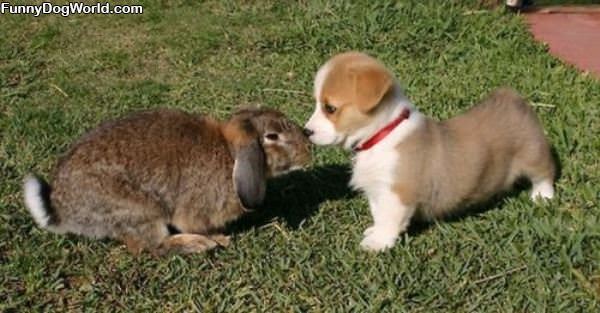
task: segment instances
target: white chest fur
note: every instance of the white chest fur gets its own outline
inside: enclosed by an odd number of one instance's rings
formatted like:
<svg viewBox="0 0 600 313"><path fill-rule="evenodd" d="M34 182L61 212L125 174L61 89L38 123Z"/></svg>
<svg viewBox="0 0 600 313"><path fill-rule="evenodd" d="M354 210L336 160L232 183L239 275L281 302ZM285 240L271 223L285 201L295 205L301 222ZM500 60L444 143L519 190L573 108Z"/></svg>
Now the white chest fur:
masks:
<svg viewBox="0 0 600 313"><path fill-rule="evenodd" d="M357 153L353 161L353 173L350 184L353 188L364 191L368 197L372 196L376 196L377 191L381 188L391 188L394 183L394 175L397 165L400 160L400 155L396 148L397 144L404 138L410 134L416 127L422 123L423 119L422 115L418 112L413 112L410 117L398 126L387 136L381 141L368 150Z"/></svg>
<svg viewBox="0 0 600 313"><path fill-rule="evenodd" d="M369 250L379 251L393 246L399 234L405 230L414 212L414 208L407 207L393 190L395 179L396 167L402 156L396 148L397 144L416 129L423 121L422 115L415 111L410 118L402 123L380 142L368 150L360 152L354 157L353 174L349 185L364 192L369 202L369 208L373 217L373 225L365 230L365 237L361 243L362 248Z"/></svg>
<svg viewBox="0 0 600 313"><path fill-rule="evenodd" d="M360 152L356 155L353 161L353 172L350 185L354 188L365 192L368 196L377 192L379 188L392 185L394 180L394 174L395 167L398 161L398 154L393 147L390 147L389 142L384 146L383 142L378 145L366 151Z"/></svg>

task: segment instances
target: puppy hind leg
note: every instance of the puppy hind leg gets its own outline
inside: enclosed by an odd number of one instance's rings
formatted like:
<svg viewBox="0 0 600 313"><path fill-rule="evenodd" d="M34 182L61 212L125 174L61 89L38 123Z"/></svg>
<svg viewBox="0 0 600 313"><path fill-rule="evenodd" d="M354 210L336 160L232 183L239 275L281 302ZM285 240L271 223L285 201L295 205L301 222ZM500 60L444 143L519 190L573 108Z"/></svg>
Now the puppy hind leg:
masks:
<svg viewBox="0 0 600 313"><path fill-rule="evenodd" d="M532 181L532 188L530 196L532 200L537 201L547 199L552 199L554 196L554 190L553 183L551 179L541 179L543 180Z"/></svg>
<svg viewBox="0 0 600 313"><path fill-rule="evenodd" d="M555 176L555 164L549 152L528 163L523 171L532 184L532 188L530 196L532 200L536 201L548 199L552 199L554 196L554 188L553 184Z"/></svg>

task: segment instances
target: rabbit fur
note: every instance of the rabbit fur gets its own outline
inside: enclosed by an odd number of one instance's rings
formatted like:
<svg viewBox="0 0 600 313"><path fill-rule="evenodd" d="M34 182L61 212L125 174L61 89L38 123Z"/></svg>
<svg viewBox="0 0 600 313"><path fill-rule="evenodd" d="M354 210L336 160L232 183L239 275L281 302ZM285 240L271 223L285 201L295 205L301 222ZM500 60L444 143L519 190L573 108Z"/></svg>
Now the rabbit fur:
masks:
<svg viewBox="0 0 600 313"><path fill-rule="evenodd" d="M52 184L48 185L44 180L31 174L25 179L24 188L25 203L36 223L41 227L56 233L73 233L96 238L108 237L123 241L132 252L139 252L145 249L157 254L174 251L184 253L201 252L219 245L226 246L230 238L220 233L225 224L262 203L265 195L266 179L306 165L310 160L309 142L300 128L281 113L271 109L245 108L234 113L230 119L223 122L204 116L173 109L160 109L135 113L120 119L106 122L81 137L57 163Z"/></svg>

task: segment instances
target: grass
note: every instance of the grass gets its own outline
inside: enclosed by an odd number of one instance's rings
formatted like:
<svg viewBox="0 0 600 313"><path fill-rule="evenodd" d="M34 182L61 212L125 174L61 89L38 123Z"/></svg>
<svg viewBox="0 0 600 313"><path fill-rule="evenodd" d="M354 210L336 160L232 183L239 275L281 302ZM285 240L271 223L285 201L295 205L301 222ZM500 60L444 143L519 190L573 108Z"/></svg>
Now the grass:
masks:
<svg viewBox="0 0 600 313"><path fill-rule="evenodd" d="M533 41L521 17L498 10L477 11L477 1L385 1L369 2L305 1L296 3L275 1L145 1L142 16L0 16L0 243L0 312L57 311L348 312L596 312L600 306L600 165L600 82L551 57L544 46ZM338 149L316 149L314 168L271 183L264 209L231 226L235 243L228 248L203 255L165 257L131 256L119 243L50 234L35 227L22 204L20 181L30 169L49 177L55 160L76 137L103 120L142 108L168 106L225 117L239 103L262 104L280 109L301 124L312 111L311 85L316 68L333 53L351 49L367 51L384 61L400 77L411 99L426 114L442 119L461 112L496 87L507 84L518 89L533 103L560 158L563 172L556 185L558 198L544 206L531 203L525 189L493 203L484 211L448 221L413 227L389 252L369 255L358 248L363 229L371 222L365 198L346 189L349 155Z"/></svg>

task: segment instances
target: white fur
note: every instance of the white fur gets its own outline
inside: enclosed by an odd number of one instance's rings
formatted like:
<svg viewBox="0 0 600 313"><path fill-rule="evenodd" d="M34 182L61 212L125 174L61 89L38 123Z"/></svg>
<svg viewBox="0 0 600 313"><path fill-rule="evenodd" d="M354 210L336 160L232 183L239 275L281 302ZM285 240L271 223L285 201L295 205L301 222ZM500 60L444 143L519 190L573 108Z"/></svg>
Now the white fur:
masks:
<svg viewBox="0 0 600 313"><path fill-rule="evenodd" d="M393 85L392 96L387 99L386 102L392 102L390 106L388 103L380 103L378 106L387 110L378 112L375 120L364 128L360 129L346 137L346 134L342 134L336 131L335 125L330 121L324 113L322 107L323 103L320 102L321 95L323 84L330 70L330 64L328 62L320 68L315 77L314 86L314 95L316 99L315 110L304 127L314 132L309 138L313 143L319 145L335 145L342 144L346 149L350 149L353 145L377 132L379 128L383 127L388 123L399 115L403 108L407 108L412 111L415 110L413 105L405 96L397 82Z"/></svg>
<svg viewBox="0 0 600 313"><path fill-rule="evenodd" d="M330 63L326 63L320 68L315 76L314 85L314 95L316 99L319 99L322 90L323 84L327 75L330 71L331 66Z"/></svg>
<svg viewBox="0 0 600 313"><path fill-rule="evenodd" d="M552 181L548 180L543 180L541 181L533 184L533 186L531 192L531 199L535 201L537 200L552 199L554 196L554 189L552 183Z"/></svg>
<svg viewBox="0 0 600 313"><path fill-rule="evenodd" d="M375 223L364 231L364 238L360 244L361 248L370 251L381 251L393 247L399 235L407 229L415 208L404 205L401 201L397 194L393 192L390 185L380 183L374 188L370 186L371 193L366 194L369 200L370 210Z"/></svg>
<svg viewBox="0 0 600 313"><path fill-rule="evenodd" d="M392 112L384 112L376 119L380 121L377 126L369 125L367 129L375 129L370 132L361 129L355 136L359 133L374 133L399 115L403 108L408 107L413 110L409 118L396 127L391 133L371 148L365 151L358 152L354 159L353 173L350 185L354 188L363 191L368 199L374 224L365 231L365 237L361 243L362 248L372 251L380 251L393 246L399 234L406 230L414 213L415 208L404 205L398 195L392 191L396 166L401 160L396 148L397 144L417 128L423 121L423 116L417 111L413 109L411 104L404 98L396 98L397 104L393 108ZM365 136L363 140L368 139L371 135Z"/></svg>
<svg viewBox="0 0 600 313"><path fill-rule="evenodd" d="M41 194L42 190L42 186L40 181L36 177L32 176L27 176L24 183L24 198L26 206L32 216L34 220L40 227L44 228L48 227L50 219L46 206L45 202Z"/></svg>
<svg viewBox="0 0 600 313"><path fill-rule="evenodd" d="M374 224L364 232L365 236L361 243L363 249L373 251L379 251L392 247L400 234L407 229L415 209L404 205L398 195L392 189L396 165L399 161L399 155L394 147L423 122L423 117L406 97L397 83L393 87L391 96L378 105L378 112L370 124L347 135L338 133L333 123L326 117L321 108L322 104L317 100L315 111L305 126L314 132L310 138L313 143L320 145L342 144L347 149L368 139L378 131L399 116L405 108L411 111L410 117L399 125L381 141L368 150L357 153L354 162L353 174L350 184L353 188L363 191L367 195ZM315 79L315 98L319 100L323 82L329 70L326 63L318 72Z"/></svg>
<svg viewBox="0 0 600 313"><path fill-rule="evenodd" d="M354 188L364 192L368 200L371 214L373 218L373 225L364 230L364 237L360 244L363 249L371 251L380 251L393 247L399 235L406 230L416 209L403 203L398 193L393 190L397 166L402 161L400 153L396 149L397 145L419 127L424 121L423 115L419 113L405 96L398 82L394 83L390 96L385 97L383 101L377 105L374 118L368 125L349 134L342 134L337 132L335 126L323 112L320 101L323 83L330 69L327 62L318 72L315 78L314 92L317 100L315 110L305 127L314 132L310 137L312 142L318 145L342 144L347 150L367 140L379 130L384 127L400 115L403 109L408 108L411 113L409 118L398 125L395 129L379 142L367 150L358 152L353 161L353 174L349 184ZM532 199L549 199L553 197L554 191L551 181L542 181L534 184L531 195Z"/></svg>
<svg viewBox="0 0 600 313"><path fill-rule="evenodd" d="M310 140L314 143L318 145L333 145L340 144L344 138L342 135L337 132L333 123L326 117L321 108L321 103L317 101L315 110L313 114L307 123L306 122L305 128L312 130L313 134L310 136Z"/></svg>
<svg viewBox="0 0 600 313"><path fill-rule="evenodd" d="M321 106L323 105L319 100L323 85L325 79L330 70L330 64L325 64L320 68L315 77L314 87L315 97L317 100L314 112L305 126L306 128L311 130L315 133L309 138L312 142L318 145L328 145L339 144L342 140L344 138L337 133L333 124L324 114Z"/></svg>
<svg viewBox="0 0 600 313"><path fill-rule="evenodd" d="M396 84L391 92L391 97L387 98L377 106L379 111L370 124L362 128L357 130L346 138L344 138L344 148L350 149L357 144L368 139L381 129L398 117L405 108L411 111L410 119L404 121L392 132L386 138L391 137L394 132L404 124L411 122L415 122L416 118L419 114L414 107L414 105L405 97L403 91ZM401 134L399 140L405 136ZM380 141L377 145L381 145Z"/></svg>

